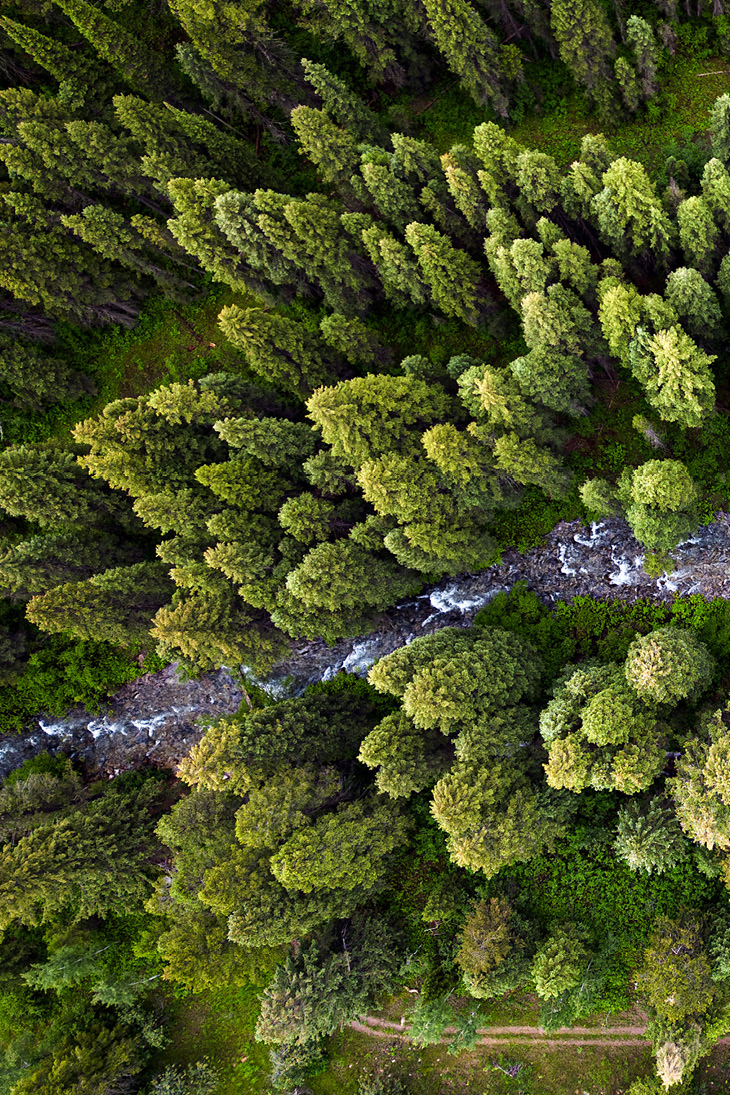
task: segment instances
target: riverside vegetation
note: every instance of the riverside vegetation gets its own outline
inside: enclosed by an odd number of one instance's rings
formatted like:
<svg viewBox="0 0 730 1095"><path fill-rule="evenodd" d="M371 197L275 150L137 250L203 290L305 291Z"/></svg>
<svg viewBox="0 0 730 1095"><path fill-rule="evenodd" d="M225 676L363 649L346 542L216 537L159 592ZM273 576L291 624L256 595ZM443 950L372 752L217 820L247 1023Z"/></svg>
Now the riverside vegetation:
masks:
<svg viewBox="0 0 730 1095"><path fill-rule="evenodd" d="M3 6L0 105L0 396L4 447L0 452L0 730L18 730L33 712L99 702L126 679L173 661L189 674L227 665L261 677L295 640L357 636L377 626L379 613L437 580L490 566L506 546L534 543L560 518L622 515L645 548L648 571L672 570L671 551L730 500L726 358L730 318L730 94L720 94L701 117L674 120L673 81L721 75L730 55L730 24L721 3L446 0L240 2L23 0ZM408 1036L423 1047L449 1037L449 1054L474 1051L488 1000L516 1013L529 993L547 1031L639 1004L647 1016L654 1072L632 1078L631 1095L696 1091L701 1063L730 1028L730 608L725 600L615 606L583 598L548 609L520 586L490 602L469 629L445 629L380 659L365 681L344 674L277 703L252 686L239 714L213 722L177 774L152 768L101 781L63 755L26 761L0 788L0 1088L10 1095L171 1095L325 1090L335 1032L406 987L415 991ZM229 1059L176 1057L172 1017L187 1001L230 992L255 1038L237 1072ZM584 132L571 162L518 140L518 131L554 128L568 101ZM355 1061L350 1090L372 1095L426 1092L419 1077L371 1075ZM617 152L625 126L666 137L645 163ZM140 376L112 369L113 355L145 344Z"/></svg>

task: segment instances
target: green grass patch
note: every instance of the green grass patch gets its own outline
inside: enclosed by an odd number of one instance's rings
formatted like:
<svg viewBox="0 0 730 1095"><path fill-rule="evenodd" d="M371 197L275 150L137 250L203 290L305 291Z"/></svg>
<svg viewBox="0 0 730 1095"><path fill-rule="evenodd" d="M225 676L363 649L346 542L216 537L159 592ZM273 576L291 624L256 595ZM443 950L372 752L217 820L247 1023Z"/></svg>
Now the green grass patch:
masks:
<svg viewBox="0 0 730 1095"><path fill-rule="evenodd" d="M186 1066L207 1057L219 1073L221 1079L215 1095L268 1095L269 1058L267 1048L254 1040L254 1030L259 1008L258 999L261 987L249 986L222 988L201 993L182 996L172 1001L166 1030L170 1041L168 1047L155 1061L155 1069L160 1071L171 1064Z"/></svg>

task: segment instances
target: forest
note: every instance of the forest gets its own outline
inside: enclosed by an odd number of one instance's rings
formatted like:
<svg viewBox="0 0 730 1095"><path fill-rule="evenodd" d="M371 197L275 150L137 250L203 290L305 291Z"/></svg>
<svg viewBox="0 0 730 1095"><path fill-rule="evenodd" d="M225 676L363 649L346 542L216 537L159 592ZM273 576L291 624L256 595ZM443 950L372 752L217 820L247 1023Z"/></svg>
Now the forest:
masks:
<svg viewBox="0 0 730 1095"><path fill-rule="evenodd" d="M730 1092L730 597L671 592L676 549L730 512L730 16L722 0L5 0L0 18L0 751L44 717L103 712L121 686L162 670L211 683L223 666L241 686L241 709L200 722L196 743L175 769L152 763L105 771L51 737L0 782L0 1095L656 1095ZM540 545L560 521L621 527L662 596L549 599L522 581L496 593L466 626L442 626L405 642L360 673L340 671L303 689L267 687L268 675L295 652L388 631L390 613L439 585Z"/></svg>

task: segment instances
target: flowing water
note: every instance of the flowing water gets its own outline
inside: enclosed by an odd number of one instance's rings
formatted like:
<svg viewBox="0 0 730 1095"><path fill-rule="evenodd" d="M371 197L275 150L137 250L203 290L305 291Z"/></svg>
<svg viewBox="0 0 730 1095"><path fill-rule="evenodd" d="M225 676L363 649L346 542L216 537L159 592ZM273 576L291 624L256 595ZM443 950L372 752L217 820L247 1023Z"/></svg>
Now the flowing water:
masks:
<svg viewBox="0 0 730 1095"><path fill-rule="evenodd" d="M676 594L730 597L730 516L722 514L674 551L675 570L654 580L642 570L643 551L622 519L608 519L586 527L577 522L558 524L543 544L522 554L509 549L502 562L479 573L448 580L379 616L370 635L340 641L330 648L322 641L294 642L290 655L260 684L275 697L297 694L313 681L329 679L341 670L364 674L374 661L418 637L448 626L466 626L491 597L523 580L545 601L569 600L581 594L627 601L644 596L671 601ZM236 711L244 695L239 683L225 668L192 681L181 681L172 666L127 684L112 698L105 713L92 714L78 707L61 718L41 715L23 733L0 736L0 779L21 762L43 750L64 750L106 775L149 762L174 767L203 733L199 720Z"/></svg>

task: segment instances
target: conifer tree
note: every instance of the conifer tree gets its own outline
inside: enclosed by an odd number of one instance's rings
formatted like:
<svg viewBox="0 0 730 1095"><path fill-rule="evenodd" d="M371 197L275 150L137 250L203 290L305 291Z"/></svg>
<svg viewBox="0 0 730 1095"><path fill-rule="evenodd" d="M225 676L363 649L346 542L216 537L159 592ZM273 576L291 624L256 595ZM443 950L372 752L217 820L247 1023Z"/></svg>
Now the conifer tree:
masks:
<svg viewBox="0 0 730 1095"><path fill-rule="evenodd" d="M712 158L705 166L701 181L703 197L718 223L727 231L730 226L730 176L722 163L716 158Z"/></svg>
<svg viewBox="0 0 730 1095"><path fill-rule="evenodd" d="M119 507L119 501L103 487L91 478L72 453L61 449L46 449L27 445L8 447L0 453L0 504L6 512L14 516L21 516L45 526L53 527L67 523L81 527L100 524L108 520Z"/></svg>
<svg viewBox="0 0 730 1095"><path fill-rule="evenodd" d="M617 81L620 87L624 104L629 112L635 113L641 104L641 93L639 81L633 67L625 57L618 57L614 64L614 70Z"/></svg>
<svg viewBox="0 0 730 1095"><path fill-rule="evenodd" d="M514 70L510 74L502 57L498 39L467 0L424 0L429 26L437 45L453 72L459 77L464 88L479 105L490 103L498 116L508 117L508 100L501 86L508 76L516 77L520 72L519 57L513 58Z"/></svg>
<svg viewBox="0 0 730 1095"><path fill-rule="evenodd" d="M516 161L516 182L524 200L538 212L546 214L551 212L558 203L558 194L561 178L559 169L553 157L545 153L526 149L519 154Z"/></svg>
<svg viewBox="0 0 730 1095"><path fill-rule="evenodd" d="M641 93L643 101L648 101L653 98L657 91L658 46L652 28L646 20L636 15L631 15L627 21L626 26L626 35L627 41L634 54L637 74L641 82Z"/></svg>
<svg viewBox="0 0 730 1095"><path fill-rule="evenodd" d="M685 427L698 427L715 404L715 387L709 367L716 357L707 355L698 347L680 326L674 325L659 332L650 339L639 327L630 351L631 365L634 376L644 385L649 403L663 420L676 422Z"/></svg>
<svg viewBox="0 0 730 1095"><path fill-rule="evenodd" d="M374 83L388 82L401 87L406 79L406 73L398 58L397 44L403 42L403 36L410 12L408 6L399 7L391 3L383 3L377 10L360 0L324 0L323 5L328 14L333 37L343 40L348 48L368 73ZM393 29L398 26L399 37L394 36Z"/></svg>
<svg viewBox="0 0 730 1095"><path fill-rule="evenodd" d="M325 112L337 123L360 141L380 142L384 136L384 128L377 116L346 84L327 69L325 65L302 58L301 64L307 81L314 89L321 100Z"/></svg>
<svg viewBox="0 0 730 1095"><path fill-rule="evenodd" d="M27 618L43 630L50 632L66 632L85 640L103 640L124 646L139 642L150 631L153 616L161 606L169 601L173 591L165 563L144 562L108 570L84 581L67 583L54 587L42 595L33 597L26 608Z"/></svg>
<svg viewBox="0 0 730 1095"><path fill-rule="evenodd" d="M422 215L422 208L416 198L412 187L405 181L397 177L387 165L370 162L364 162L361 169L362 179L368 194L384 219L402 231L408 223L419 219Z"/></svg>
<svg viewBox="0 0 730 1095"><path fill-rule="evenodd" d="M660 263L665 262L674 238L674 228L656 196L655 190L642 164L622 157L612 163L603 176L603 188L592 201L591 207L596 218L602 238L621 255L639 255L648 252Z"/></svg>
<svg viewBox="0 0 730 1095"><path fill-rule="evenodd" d="M7 544L0 548L0 585L23 597L44 592L58 584L83 580L110 567L116 567L138 561L139 555L133 548L119 544L114 536L107 535L89 535L88 526L84 531L64 532L52 531L17 542Z"/></svg>
<svg viewBox="0 0 730 1095"><path fill-rule="evenodd" d="M630 646L626 661L625 671L628 682L641 698L647 702L676 704L685 699L696 700L710 685L718 665L706 646L693 631L671 627L664 627L636 639Z"/></svg>
<svg viewBox="0 0 730 1095"><path fill-rule="evenodd" d="M670 806L655 796L644 809L635 801L631 801L619 811L617 835L614 846L618 857L624 861L632 871L643 871L650 875L655 870L659 875L676 865L687 853L687 846L676 818Z"/></svg>
<svg viewBox="0 0 730 1095"><path fill-rule="evenodd" d="M266 380L303 396L332 379L332 372L326 360L327 352L318 339L310 334L303 325L280 315L257 308L242 309L237 305L230 305L223 309L219 318L221 329L226 338L244 354L250 367Z"/></svg>
<svg viewBox="0 0 730 1095"><path fill-rule="evenodd" d="M0 24L12 41L18 45L54 78L63 87L83 95L92 89L96 89L104 80L104 74L100 65L90 58L52 38L48 37L32 27L22 24L4 16L0 20Z"/></svg>
<svg viewBox="0 0 730 1095"><path fill-rule="evenodd" d="M360 159L356 142L347 129L338 127L323 110L300 105L291 112L291 122L302 150L305 154L319 170L325 180L346 187L351 176L358 172Z"/></svg>
<svg viewBox="0 0 730 1095"><path fill-rule="evenodd" d="M594 0L554 0L551 11L551 26L559 47L561 57L578 84L584 87L604 117L609 118L612 111L612 98L610 61L615 53L615 44L608 20L602 7Z"/></svg>
<svg viewBox="0 0 730 1095"><path fill-rule="evenodd" d="M430 294L426 279L410 248L399 241L385 229L375 223L362 229L362 238L364 246L382 282L386 296L398 307L407 307L412 304L423 305L428 301Z"/></svg>
<svg viewBox="0 0 730 1095"><path fill-rule="evenodd" d="M348 318L338 313L331 313L320 322L320 331L325 342L330 346L350 364L362 363L371 366L376 366L387 358L388 352L381 344L376 334L358 318Z"/></svg>
<svg viewBox="0 0 730 1095"><path fill-rule="evenodd" d="M706 276L710 275L715 267L715 257L719 236L719 231L714 221L711 208L702 197L694 196L682 201L677 210L677 219L680 241L687 263ZM728 187L728 197L730 200L730 187Z"/></svg>
<svg viewBox="0 0 730 1095"><path fill-rule="evenodd" d="M446 237L430 226L413 222L405 230L406 240L413 250L425 280L429 287L434 303L446 316L454 316L473 326L478 325L480 312L479 287L481 273L476 263L464 252L454 247Z"/></svg>
<svg viewBox="0 0 730 1095"><path fill-rule="evenodd" d="M58 6L71 20L84 37L90 42L99 56L119 72L129 84L143 93L160 99L169 90L171 77L165 71L164 60L159 56L153 55L139 39L86 0L55 0Z"/></svg>
<svg viewBox="0 0 730 1095"><path fill-rule="evenodd" d="M0 336L0 388L9 389L12 405L37 409L50 403L70 401L93 391L93 384L90 379L72 370L66 362L27 343L14 339L4 339Z"/></svg>
<svg viewBox="0 0 730 1095"><path fill-rule="evenodd" d="M666 299L674 309L688 331L696 340L707 345L716 340L722 330L722 315L716 294L704 279L699 271L691 267L681 267L671 272L667 278Z"/></svg>
<svg viewBox="0 0 730 1095"><path fill-rule="evenodd" d="M487 205L486 198L478 180L479 161L470 148L462 145L454 145L448 152L442 155L441 162L448 189L456 207L472 228L482 231L486 223Z"/></svg>
<svg viewBox="0 0 730 1095"><path fill-rule="evenodd" d="M727 164L730 159L730 95L725 94L717 98L710 111L710 132L713 156L723 164Z"/></svg>

